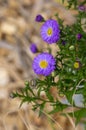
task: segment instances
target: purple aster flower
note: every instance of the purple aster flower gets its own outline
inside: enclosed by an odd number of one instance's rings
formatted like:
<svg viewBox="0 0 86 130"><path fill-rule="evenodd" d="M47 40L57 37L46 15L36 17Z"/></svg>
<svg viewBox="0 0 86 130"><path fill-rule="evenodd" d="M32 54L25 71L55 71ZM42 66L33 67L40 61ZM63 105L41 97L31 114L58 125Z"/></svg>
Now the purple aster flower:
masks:
<svg viewBox="0 0 86 130"><path fill-rule="evenodd" d="M81 11L85 11L85 6L81 5L77 8Z"/></svg>
<svg viewBox="0 0 86 130"><path fill-rule="evenodd" d="M30 46L30 49L32 53L36 53L38 50L36 44L32 43Z"/></svg>
<svg viewBox="0 0 86 130"><path fill-rule="evenodd" d="M82 37L82 34L78 33L76 36L76 37L79 41Z"/></svg>
<svg viewBox="0 0 86 130"><path fill-rule="evenodd" d="M48 20L42 25L41 30L41 36L43 40L49 44L56 43L60 38L60 32L59 25L56 20L55 20L52 19Z"/></svg>
<svg viewBox="0 0 86 130"><path fill-rule="evenodd" d="M35 19L36 22L43 22L44 20L43 16L39 14L38 14Z"/></svg>
<svg viewBox="0 0 86 130"><path fill-rule="evenodd" d="M33 62L33 66L32 64L34 72L37 74L47 76L51 74L55 69L55 64L56 64L55 60L51 54L47 53L42 53L40 54L34 58Z"/></svg>

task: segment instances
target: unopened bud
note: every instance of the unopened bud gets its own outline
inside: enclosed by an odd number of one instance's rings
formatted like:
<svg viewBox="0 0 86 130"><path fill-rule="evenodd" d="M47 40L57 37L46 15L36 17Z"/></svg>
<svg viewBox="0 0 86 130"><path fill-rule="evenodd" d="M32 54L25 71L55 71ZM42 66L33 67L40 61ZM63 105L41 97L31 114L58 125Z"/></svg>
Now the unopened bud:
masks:
<svg viewBox="0 0 86 130"><path fill-rule="evenodd" d="M72 45L69 47L69 50L74 50L75 47Z"/></svg>

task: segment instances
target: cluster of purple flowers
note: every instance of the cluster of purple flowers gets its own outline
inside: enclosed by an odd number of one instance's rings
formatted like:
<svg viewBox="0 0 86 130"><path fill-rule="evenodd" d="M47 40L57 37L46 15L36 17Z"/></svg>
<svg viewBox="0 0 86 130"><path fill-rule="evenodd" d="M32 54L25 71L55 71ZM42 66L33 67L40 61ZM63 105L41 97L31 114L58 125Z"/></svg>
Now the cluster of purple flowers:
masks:
<svg viewBox="0 0 86 130"><path fill-rule="evenodd" d="M40 14L36 16L35 21L38 22L42 22L44 21L43 25L41 27L41 33L40 31L41 37L43 40L44 41L49 44L57 43L59 41L60 37L60 29L59 25L57 21L53 19L50 19L46 21L44 20L43 16L41 16ZM50 54L48 53L42 53L40 54L39 54L34 58L33 63L33 69L36 74L47 76L49 75L55 70L56 66L55 58ZM30 49L33 53L39 52L38 51L37 46L35 44L31 44ZM76 36L77 40L80 40L82 38L82 34L78 33ZM63 40L62 43L64 46L66 43L66 41ZM74 64L75 67L77 64Z"/></svg>
<svg viewBox="0 0 86 130"><path fill-rule="evenodd" d="M49 44L52 44L58 42L60 38L60 32L59 25L56 20L52 19L50 19L46 21L44 20L43 16L41 16L40 14L36 16L35 21L37 22L41 22L45 21L43 24L41 28L41 33L40 33L43 40L44 41ZM56 66L55 58L51 55L53 54L46 53L43 53L39 54L34 58L33 63L33 69L36 74L47 76L49 75L55 70ZM30 49L33 53L36 53L38 50L35 44L31 44Z"/></svg>

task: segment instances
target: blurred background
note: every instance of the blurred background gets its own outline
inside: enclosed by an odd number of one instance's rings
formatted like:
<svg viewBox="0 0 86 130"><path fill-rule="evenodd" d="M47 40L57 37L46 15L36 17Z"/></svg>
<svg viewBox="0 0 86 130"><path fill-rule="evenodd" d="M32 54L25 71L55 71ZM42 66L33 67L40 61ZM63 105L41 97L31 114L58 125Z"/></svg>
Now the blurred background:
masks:
<svg viewBox="0 0 86 130"><path fill-rule="evenodd" d="M42 14L42 16L46 19L47 19L53 16L54 19L54 14L58 13L60 17L64 19L64 24L68 24L70 25L75 22L75 17L72 16L72 14L76 14L78 12L74 11L67 11L63 6L61 3L61 0L8 0L0 0L0 130L58 130L74 130L73 124L71 123L69 119L63 116L59 116L59 114L53 115L53 117L49 116L45 113L40 117L38 117L38 111L34 112L31 110L31 106L27 104L23 104L23 105L20 109L19 107L20 103L20 99L12 99L11 94L14 90L18 90L24 87L24 83L27 79L29 81L36 77L37 77L34 73L32 69L32 61L35 56L30 50L30 45L31 43L35 43L37 45L38 49L45 49L46 45L42 40L40 36L40 29L41 23L39 23L35 22L35 18L37 14ZM83 128L81 124L79 124L76 129L77 130L83 130ZM55 53L55 45L52 45L53 53ZM65 3L66 5L66 0Z"/></svg>

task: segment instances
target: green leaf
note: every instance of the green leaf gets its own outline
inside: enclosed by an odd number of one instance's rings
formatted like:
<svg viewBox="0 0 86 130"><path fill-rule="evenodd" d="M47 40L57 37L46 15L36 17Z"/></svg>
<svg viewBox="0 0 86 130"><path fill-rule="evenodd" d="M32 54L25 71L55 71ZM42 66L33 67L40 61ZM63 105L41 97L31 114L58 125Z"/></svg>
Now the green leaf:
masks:
<svg viewBox="0 0 86 130"><path fill-rule="evenodd" d="M46 90L46 95L48 99L52 102L54 101L54 99L52 95L47 91Z"/></svg>
<svg viewBox="0 0 86 130"><path fill-rule="evenodd" d="M45 100L42 104L40 104L39 117L41 115L45 106L45 102L46 104Z"/></svg>
<svg viewBox="0 0 86 130"><path fill-rule="evenodd" d="M69 101L70 104L72 104L72 99L74 91L72 90L67 92L66 91L66 96L68 101Z"/></svg>
<svg viewBox="0 0 86 130"><path fill-rule="evenodd" d="M76 125L79 123L82 118L86 118L86 108L81 108L81 109L74 112L74 117L76 117ZM72 116L72 113L69 114Z"/></svg>
<svg viewBox="0 0 86 130"><path fill-rule="evenodd" d="M28 91L31 92L35 97L35 95L32 89L29 85L29 82L25 82L25 86L26 86L23 90L26 94L27 95L28 95Z"/></svg>
<svg viewBox="0 0 86 130"><path fill-rule="evenodd" d="M54 106L56 107L50 112L49 113L49 114L53 114L60 111L60 112L64 109L68 107L69 106L64 104L58 103Z"/></svg>

